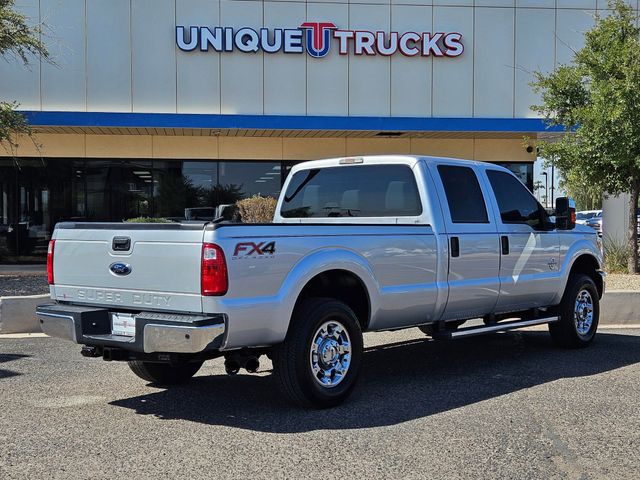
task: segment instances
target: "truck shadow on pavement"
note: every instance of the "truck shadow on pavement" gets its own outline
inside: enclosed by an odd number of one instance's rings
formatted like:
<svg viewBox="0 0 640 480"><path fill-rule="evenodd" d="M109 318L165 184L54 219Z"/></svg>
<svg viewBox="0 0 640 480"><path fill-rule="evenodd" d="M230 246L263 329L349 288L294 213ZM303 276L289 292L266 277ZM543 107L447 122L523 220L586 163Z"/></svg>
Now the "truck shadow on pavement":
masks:
<svg viewBox="0 0 640 480"><path fill-rule="evenodd" d="M0 364L6 363L24 358L29 357L29 355L19 354L4 354L0 353ZM21 373L13 371L0 368L0 380L6 378L21 375Z"/></svg>
<svg viewBox="0 0 640 480"><path fill-rule="evenodd" d="M291 406L282 399L271 376L240 375L229 377L225 375L197 376L188 384L150 394L113 401L111 405L133 409L139 414L156 416L161 419L180 419L214 425L220 425L264 432L293 433L329 429L356 429L392 425L454 409L565 378L587 377L640 363L640 336L600 333L591 348L579 350L566 350L555 348L546 332L511 332L448 342L436 342L420 339L366 348L361 378L352 396L341 406L327 410L306 410Z"/></svg>

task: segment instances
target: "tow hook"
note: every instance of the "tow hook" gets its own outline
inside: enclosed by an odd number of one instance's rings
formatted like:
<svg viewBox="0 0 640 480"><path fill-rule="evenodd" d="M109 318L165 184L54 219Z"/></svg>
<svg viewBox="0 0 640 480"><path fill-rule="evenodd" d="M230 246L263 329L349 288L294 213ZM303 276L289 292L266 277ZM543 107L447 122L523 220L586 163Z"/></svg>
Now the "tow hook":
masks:
<svg viewBox="0 0 640 480"><path fill-rule="evenodd" d="M249 373L256 373L260 367L259 356L242 354L234 354L225 356L225 369L227 374L232 375L236 375L242 367Z"/></svg>

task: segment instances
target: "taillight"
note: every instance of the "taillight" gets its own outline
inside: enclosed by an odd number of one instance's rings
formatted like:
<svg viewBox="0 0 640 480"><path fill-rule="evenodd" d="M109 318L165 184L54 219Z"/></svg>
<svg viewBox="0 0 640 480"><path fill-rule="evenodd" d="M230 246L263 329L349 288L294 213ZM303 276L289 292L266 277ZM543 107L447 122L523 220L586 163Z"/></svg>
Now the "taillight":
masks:
<svg viewBox="0 0 640 480"><path fill-rule="evenodd" d="M50 240L48 247L47 256L47 278L49 286L54 284L53 265L54 256L55 240Z"/></svg>
<svg viewBox="0 0 640 480"><path fill-rule="evenodd" d="M201 294L204 296L217 296L226 294L228 289L228 279L226 263L223 251L219 246L211 243L203 243L201 263Z"/></svg>

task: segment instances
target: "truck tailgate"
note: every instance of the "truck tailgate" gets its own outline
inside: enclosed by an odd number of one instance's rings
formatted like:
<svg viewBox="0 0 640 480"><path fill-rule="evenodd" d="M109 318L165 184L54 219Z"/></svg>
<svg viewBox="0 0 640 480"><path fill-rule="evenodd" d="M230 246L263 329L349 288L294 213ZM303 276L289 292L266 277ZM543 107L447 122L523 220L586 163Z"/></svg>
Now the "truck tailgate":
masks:
<svg viewBox="0 0 640 480"><path fill-rule="evenodd" d="M51 291L56 300L126 309L195 312L203 312L200 291L200 265L204 224L75 224L71 223L58 225L54 235L55 243L53 267L54 281ZM128 239L130 247L126 250L117 250L127 245ZM116 238L119 246L113 244Z"/></svg>

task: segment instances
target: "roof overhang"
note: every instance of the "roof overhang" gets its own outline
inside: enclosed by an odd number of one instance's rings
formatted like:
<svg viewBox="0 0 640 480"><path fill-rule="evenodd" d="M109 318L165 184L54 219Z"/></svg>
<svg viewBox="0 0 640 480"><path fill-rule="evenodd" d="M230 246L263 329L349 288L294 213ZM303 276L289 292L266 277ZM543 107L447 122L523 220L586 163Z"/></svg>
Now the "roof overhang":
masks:
<svg viewBox="0 0 640 480"><path fill-rule="evenodd" d="M364 137L387 138L521 138L525 136L536 138L546 135L557 135L563 131L562 127L550 127L540 118L460 118L349 116L242 115L224 114L142 113L41 111L24 111L30 124L40 133L78 133L101 134L226 136L299 137Z"/></svg>

